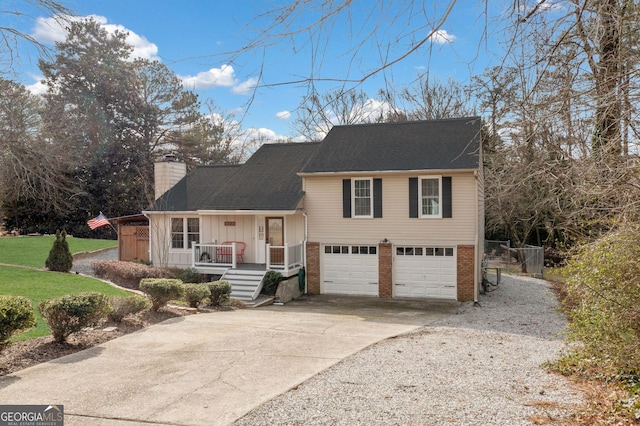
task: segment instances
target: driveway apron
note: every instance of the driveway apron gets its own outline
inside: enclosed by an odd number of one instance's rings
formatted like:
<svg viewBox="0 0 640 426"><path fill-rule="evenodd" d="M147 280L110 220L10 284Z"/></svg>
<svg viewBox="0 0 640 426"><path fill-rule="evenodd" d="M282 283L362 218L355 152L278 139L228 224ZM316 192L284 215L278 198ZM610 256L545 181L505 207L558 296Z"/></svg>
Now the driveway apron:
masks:
<svg viewBox="0 0 640 426"><path fill-rule="evenodd" d="M2 404L63 404L66 425L126 425L137 424L220 425L231 423L262 403L292 388L344 358L383 339L405 333L456 312L458 303L401 303L380 305L378 300L363 298L326 298L318 297L281 306L211 313L175 318L89 349L0 378L0 400Z"/></svg>

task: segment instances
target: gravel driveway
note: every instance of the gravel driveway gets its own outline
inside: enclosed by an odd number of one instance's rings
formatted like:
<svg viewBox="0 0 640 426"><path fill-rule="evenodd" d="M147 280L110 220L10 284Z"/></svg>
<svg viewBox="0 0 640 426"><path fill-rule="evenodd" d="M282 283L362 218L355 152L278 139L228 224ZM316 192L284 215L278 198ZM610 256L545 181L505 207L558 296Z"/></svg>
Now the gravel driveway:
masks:
<svg viewBox="0 0 640 426"><path fill-rule="evenodd" d="M94 272L91 266L92 263L101 260L118 260L118 247L105 249L90 253L82 253L74 256L71 272L75 272L86 275L95 276Z"/></svg>
<svg viewBox="0 0 640 426"><path fill-rule="evenodd" d="M542 424L569 414L576 405L583 402L582 395L563 377L546 372L540 364L558 357L565 347L562 339L567 320L557 309L557 302L547 282L537 279L506 276L500 286L480 299L481 308L469 303L462 304L458 314L412 333L393 338L372 346L346 359L282 395L264 404L237 421L235 425L443 425L521 425Z"/></svg>

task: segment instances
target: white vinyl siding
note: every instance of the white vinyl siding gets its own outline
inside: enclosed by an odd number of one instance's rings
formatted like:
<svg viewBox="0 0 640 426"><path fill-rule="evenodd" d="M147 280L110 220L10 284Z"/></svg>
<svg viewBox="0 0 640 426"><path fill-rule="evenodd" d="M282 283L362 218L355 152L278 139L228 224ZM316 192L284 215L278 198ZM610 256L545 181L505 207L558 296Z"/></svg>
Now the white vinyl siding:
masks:
<svg viewBox="0 0 640 426"><path fill-rule="evenodd" d="M380 241L386 238L396 244L424 244L424 240L427 235L430 242L439 245L476 244L477 234L477 226L478 196L475 178L472 172L466 173L448 173L452 178L452 192L453 218L443 219L419 220L409 218L409 189L407 183L410 174L377 175L373 178L382 178L382 188L384 217L375 219L375 226L369 221L356 221L343 217L342 182L345 176L333 177L327 176L305 177L305 200L304 205L308 219L308 240L329 243L337 243L348 241L354 244L368 244L372 241Z"/></svg>

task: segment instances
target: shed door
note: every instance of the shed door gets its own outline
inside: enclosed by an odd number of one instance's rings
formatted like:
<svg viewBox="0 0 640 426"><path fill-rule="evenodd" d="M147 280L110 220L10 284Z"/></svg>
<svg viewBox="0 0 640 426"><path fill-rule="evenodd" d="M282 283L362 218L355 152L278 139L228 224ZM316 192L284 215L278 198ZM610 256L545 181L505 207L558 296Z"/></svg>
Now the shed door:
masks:
<svg viewBox="0 0 640 426"><path fill-rule="evenodd" d="M453 299L457 299L457 269L455 251L455 247L411 246L396 246L394 257L394 297L407 297Z"/></svg>
<svg viewBox="0 0 640 426"><path fill-rule="evenodd" d="M328 294L365 295L378 296L378 263L377 246L333 245L324 245L322 259L322 284L321 293Z"/></svg>

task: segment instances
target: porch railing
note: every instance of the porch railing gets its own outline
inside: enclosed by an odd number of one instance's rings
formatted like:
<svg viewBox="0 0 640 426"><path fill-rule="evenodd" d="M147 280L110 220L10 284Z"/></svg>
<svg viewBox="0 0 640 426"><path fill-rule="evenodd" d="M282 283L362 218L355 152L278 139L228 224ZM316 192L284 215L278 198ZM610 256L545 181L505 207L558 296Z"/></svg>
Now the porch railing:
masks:
<svg viewBox="0 0 640 426"><path fill-rule="evenodd" d="M214 243L201 243L193 244L192 251L192 267L218 267L237 268L237 249L235 243L229 244L218 244ZM304 246L304 242L295 245L286 244L283 246L266 245L266 269L270 269L287 272L297 267L303 266Z"/></svg>
<svg viewBox="0 0 640 426"><path fill-rule="evenodd" d="M303 261L304 245L302 241L301 243L292 245L286 244L283 246L276 246L268 244L266 246L266 265L267 269L280 270L287 272L292 269L303 266Z"/></svg>
<svg viewBox="0 0 640 426"><path fill-rule="evenodd" d="M226 244L217 244L213 243L203 244L194 244L192 248L192 267L226 267L237 268L237 252L236 243Z"/></svg>

